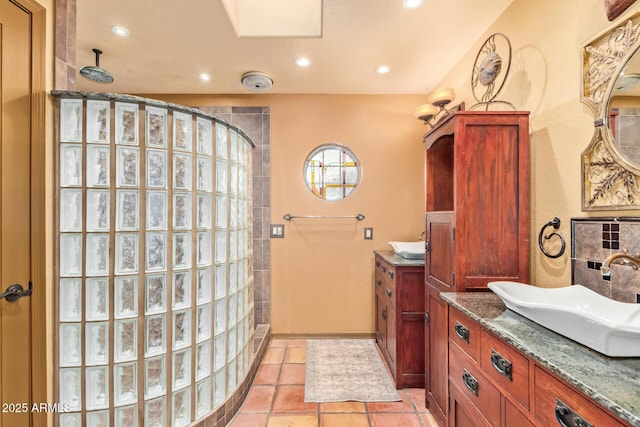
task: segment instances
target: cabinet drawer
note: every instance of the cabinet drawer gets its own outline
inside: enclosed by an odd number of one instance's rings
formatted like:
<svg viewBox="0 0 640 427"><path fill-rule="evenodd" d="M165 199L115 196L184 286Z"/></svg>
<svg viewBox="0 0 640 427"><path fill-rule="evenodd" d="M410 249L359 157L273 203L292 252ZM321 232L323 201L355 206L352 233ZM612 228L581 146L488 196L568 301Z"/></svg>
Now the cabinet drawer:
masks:
<svg viewBox="0 0 640 427"><path fill-rule="evenodd" d="M530 369L529 360L509 345L500 340L485 330L481 331L481 350L480 363L483 370L504 393L511 396L527 410L530 408L529 387L529 375Z"/></svg>
<svg viewBox="0 0 640 427"><path fill-rule="evenodd" d="M534 392L535 396L534 410L535 418L545 426L568 425L622 427L621 423L603 410L596 406L541 368L536 365L534 375ZM572 424L567 423L561 424L557 417L567 420L572 420ZM577 422L578 418L590 424Z"/></svg>
<svg viewBox="0 0 640 427"><path fill-rule="evenodd" d="M500 393L496 387L482 374L477 364L458 347L452 343L449 343L449 374L450 380L454 382L463 393L480 411L490 423L492 425L496 426L500 425Z"/></svg>
<svg viewBox="0 0 640 427"><path fill-rule="evenodd" d="M385 261L380 257L376 257L375 260L376 273L381 273L379 274L388 280L394 281L396 273L395 271L395 267L389 263Z"/></svg>
<svg viewBox="0 0 640 427"><path fill-rule="evenodd" d="M507 399L505 399L505 410L504 417L505 423L503 424L507 427L534 427L534 424L529 420L528 416L524 414L512 403Z"/></svg>
<svg viewBox="0 0 640 427"><path fill-rule="evenodd" d="M458 310L453 309L449 311L449 339L461 348L473 359L477 362L480 351L480 326Z"/></svg>

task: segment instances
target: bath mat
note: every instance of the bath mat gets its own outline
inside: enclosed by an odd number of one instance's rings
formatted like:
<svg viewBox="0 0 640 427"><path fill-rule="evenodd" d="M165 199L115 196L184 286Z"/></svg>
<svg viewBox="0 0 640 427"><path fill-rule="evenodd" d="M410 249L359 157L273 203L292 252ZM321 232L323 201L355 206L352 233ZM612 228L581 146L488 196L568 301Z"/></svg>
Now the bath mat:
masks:
<svg viewBox="0 0 640 427"><path fill-rule="evenodd" d="M323 339L321 340L307 340L305 390L305 402L321 402L319 403L349 401L372 402L380 401L384 402L397 401L401 400L376 348L373 340L367 339Z"/></svg>

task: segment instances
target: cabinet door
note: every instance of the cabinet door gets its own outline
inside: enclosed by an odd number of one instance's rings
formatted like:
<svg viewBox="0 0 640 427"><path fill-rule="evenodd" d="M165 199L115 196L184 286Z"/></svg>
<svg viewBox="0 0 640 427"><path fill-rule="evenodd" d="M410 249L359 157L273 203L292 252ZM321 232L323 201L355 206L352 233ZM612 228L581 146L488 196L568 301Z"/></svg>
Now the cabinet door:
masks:
<svg viewBox="0 0 640 427"><path fill-rule="evenodd" d="M386 349L386 308L385 301L378 291L376 292L375 299L376 321L375 319L376 327L376 339L381 349Z"/></svg>
<svg viewBox="0 0 640 427"><path fill-rule="evenodd" d="M446 413L448 398L447 394L448 372L448 305L440 299L438 290L427 285L426 300L428 318L425 341L426 383L426 404L434 416L443 424L446 417Z"/></svg>
<svg viewBox="0 0 640 427"><path fill-rule="evenodd" d="M456 183L456 270L457 280L464 283L467 289L486 288L487 283L494 280L528 281L529 245L529 192L528 135L526 114L471 114L461 115L456 140L460 144L455 153Z"/></svg>
<svg viewBox="0 0 640 427"><path fill-rule="evenodd" d="M396 358L397 336L396 307L390 304L387 299L386 332L386 345L387 351L390 357L392 364L391 368L395 371Z"/></svg>
<svg viewBox="0 0 640 427"><path fill-rule="evenodd" d="M428 212L426 216L426 232L428 244L428 248L425 259L425 271L427 283L445 292L450 291L454 291L455 282L453 264L454 242L453 236L454 230L453 222L455 215L451 212L440 212L434 213Z"/></svg>
<svg viewBox="0 0 640 427"><path fill-rule="evenodd" d="M450 384L450 392L451 406L449 415L448 426L451 427L486 427L490 425L480 412L464 395L452 381ZM507 423L507 427L515 427L508 425ZM501 403L497 402L495 403L499 405Z"/></svg>

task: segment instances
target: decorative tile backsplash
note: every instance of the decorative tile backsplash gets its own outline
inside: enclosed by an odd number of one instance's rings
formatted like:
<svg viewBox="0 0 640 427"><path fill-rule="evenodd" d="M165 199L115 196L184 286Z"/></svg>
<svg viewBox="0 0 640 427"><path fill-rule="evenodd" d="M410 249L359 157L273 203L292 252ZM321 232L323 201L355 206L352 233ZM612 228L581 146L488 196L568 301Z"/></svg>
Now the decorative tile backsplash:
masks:
<svg viewBox="0 0 640 427"><path fill-rule="evenodd" d="M571 222L572 226L572 284L579 284L589 288L603 295L618 301L636 303L640 294L640 269L635 269L629 265L611 264L611 276L603 277L600 271L602 264L609 255L625 251L634 256L640 253L640 217L604 217L602 218L573 218Z"/></svg>

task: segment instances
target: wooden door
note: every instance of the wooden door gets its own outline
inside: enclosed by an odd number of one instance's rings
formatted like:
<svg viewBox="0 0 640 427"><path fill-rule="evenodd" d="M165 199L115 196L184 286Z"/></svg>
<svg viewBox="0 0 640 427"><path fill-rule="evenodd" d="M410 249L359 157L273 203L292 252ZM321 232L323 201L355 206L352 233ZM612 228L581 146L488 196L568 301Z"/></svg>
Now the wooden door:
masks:
<svg viewBox="0 0 640 427"><path fill-rule="evenodd" d="M13 288L15 292L0 298L0 426L25 426L41 423L44 418L34 415L34 404L47 403L43 393L46 384L45 371L39 368L45 360L44 345L36 344L32 331L44 325L44 305L34 304L29 291L30 282L44 285L44 260L42 256L44 249L43 177L44 121L43 69L44 54L42 49L44 17L37 12L39 17L34 20L33 9L42 9L33 3L21 4L8 0L0 0L0 88L1 92L0 153L0 292L6 292L11 285L20 285L23 291L19 292L17 286ZM37 163L40 168L37 175L31 173ZM44 337L43 331L39 331L37 337ZM36 67L40 77L34 78Z"/></svg>

